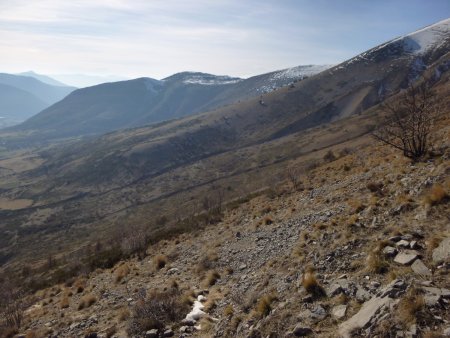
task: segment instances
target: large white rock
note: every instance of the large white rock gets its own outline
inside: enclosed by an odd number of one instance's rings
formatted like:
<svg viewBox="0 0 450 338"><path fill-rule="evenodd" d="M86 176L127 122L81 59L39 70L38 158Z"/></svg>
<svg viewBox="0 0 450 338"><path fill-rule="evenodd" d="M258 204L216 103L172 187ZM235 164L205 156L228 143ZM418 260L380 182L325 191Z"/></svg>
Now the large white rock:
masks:
<svg viewBox="0 0 450 338"><path fill-rule="evenodd" d="M432 257L434 262L437 263L443 262L449 260L450 260L450 237L448 237L441 241L441 242L437 248L433 250Z"/></svg>
<svg viewBox="0 0 450 338"><path fill-rule="evenodd" d="M410 264L419 257L419 255L413 251L410 252L406 251L404 252L402 252L398 253L394 259L394 263L395 262L402 265L408 265Z"/></svg>
<svg viewBox="0 0 450 338"><path fill-rule="evenodd" d="M417 274L424 277L427 277L432 275L431 272L420 259L416 259L411 266L412 270Z"/></svg>
<svg viewBox="0 0 450 338"><path fill-rule="evenodd" d="M332 308L332 314L335 318L340 319L341 319L346 316L344 315L346 314L347 306L345 305L338 305Z"/></svg>
<svg viewBox="0 0 450 338"><path fill-rule="evenodd" d="M385 307L389 306L394 300L388 297L373 297L372 299L363 304L363 305L359 312L352 317L350 319L339 325L339 334L344 338L352 338L352 332L358 329L367 327L377 314Z"/></svg>

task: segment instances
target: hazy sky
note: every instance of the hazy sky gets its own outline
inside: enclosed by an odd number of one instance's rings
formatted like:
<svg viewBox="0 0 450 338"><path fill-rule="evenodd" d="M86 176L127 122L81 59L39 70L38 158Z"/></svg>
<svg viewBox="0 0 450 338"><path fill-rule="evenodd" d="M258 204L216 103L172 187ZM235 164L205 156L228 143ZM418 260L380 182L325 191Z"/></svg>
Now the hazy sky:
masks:
<svg viewBox="0 0 450 338"><path fill-rule="evenodd" d="M60 0L0 0L0 72L18 72L30 70L46 74L75 73L124 76L130 78L144 76L162 78L177 72L188 70L245 77L278 69L304 64L336 64L378 44L443 19L450 17L450 0L444 0L262 0Z"/></svg>

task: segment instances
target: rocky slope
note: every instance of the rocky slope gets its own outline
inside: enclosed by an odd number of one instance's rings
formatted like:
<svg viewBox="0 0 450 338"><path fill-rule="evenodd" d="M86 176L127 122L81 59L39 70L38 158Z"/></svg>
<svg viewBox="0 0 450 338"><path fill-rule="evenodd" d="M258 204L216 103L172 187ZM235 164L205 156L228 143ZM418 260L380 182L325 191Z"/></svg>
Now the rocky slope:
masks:
<svg viewBox="0 0 450 338"><path fill-rule="evenodd" d="M299 175L295 190L290 181L270 192L263 194L226 211L221 222L197 232L184 234L148 247L146 258L123 261L111 269L99 270L74 282L58 285L37 293L27 313L24 330L37 335L119 337L133 336L142 337L296 337L303 336L326 337L370 337L374 336L435 337L448 335L450 328L448 319L450 302L449 266L449 207L450 182L448 178L450 161L449 114L435 131L436 148L441 150L440 155L424 163L412 164L395 151L380 145L368 145L350 154L343 153L340 158L326 162L311 171ZM181 303L175 303L183 316L175 320L162 319L162 326L152 327L152 322L139 322L139 310L145 299L157 303L156 290L168 296L174 294ZM196 316L187 316L195 299Z"/></svg>

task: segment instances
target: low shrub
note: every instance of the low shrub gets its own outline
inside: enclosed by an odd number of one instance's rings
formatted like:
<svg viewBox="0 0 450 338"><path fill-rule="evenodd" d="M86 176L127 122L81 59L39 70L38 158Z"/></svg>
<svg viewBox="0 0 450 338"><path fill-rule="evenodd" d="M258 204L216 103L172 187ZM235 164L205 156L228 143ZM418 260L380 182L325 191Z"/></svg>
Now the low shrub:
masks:
<svg viewBox="0 0 450 338"><path fill-rule="evenodd" d="M313 269L309 267L310 268L307 268L302 278L302 285L309 294L316 298L321 298L325 296L326 294L325 290L323 288L319 283L316 277Z"/></svg>
<svg viewBox="0 0 450 338"><path fill-rule="evenodd" d="M180 291L172 288L166 291L161 292L154 290L146 297L138 300L132 311L132 316L129 321L128 330L128 335L136 335L151 329L162 329L168 325L182 320L189 311L189 306L181 301L181 295Z"/></svg>
<svg viewBox="0 0 450 338"><path fill-rule="evenodd" d="M81 298L78 308L78 310L82 310L83 309L88 308L94 304L97 300L97 298L92 294L87 294Z"/></svg>
<svg viewBox="0 0 450 338"><path fill-rule="evenodd" d="M205 279L205 285L207 286L211 286L215 285L218 279L220 279L220 275L217 271L213 270L208 273Z"/></svg>
<svg viewBox="0 0 450 338"><path fill-rule="evenodd" d="M153 259L153 264L155 269L158 270L159 270L165 267L168 261L167 257L165 255L159 254L160 255L156 255Z"/></svg>
<svg viewBox="0 0 450 338"><path fill-rule="evenodd" d="M447 200L449 196L448 195L444 188L440 184L436 184L431 187L431 188L427 193L425 196L425 202L427 205L434 206L442 203Z"/></svg>
<svg viewBox="0 0 450 338"><path fill-rule="evenodd" d="M272 309L272 304L277 298L275 295L271 294L267 295L265 295L260 298L257 303L255 308L255 312L257 316L261 317L265 317L271 313Z"/></svg>

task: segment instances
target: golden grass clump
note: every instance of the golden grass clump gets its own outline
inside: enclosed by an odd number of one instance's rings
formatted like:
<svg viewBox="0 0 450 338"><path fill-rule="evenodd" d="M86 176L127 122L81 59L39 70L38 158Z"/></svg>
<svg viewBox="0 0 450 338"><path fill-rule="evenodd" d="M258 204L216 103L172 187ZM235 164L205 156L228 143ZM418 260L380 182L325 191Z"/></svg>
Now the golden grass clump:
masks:
<svg viewBox="0 0 450 338"><path fill-rule="evenodd" d="M153 258L153 264L156 270L159 270L165 267L168 262L168 258L164 255L161 254L157 255Z"/></svg>
<svg viewBox="0 0 450 338"><path fill-rule="evenodd" d="M220 274L215 270L211 270L207 275L205 279L205 285L207 286L211 286L215 285L218 279L220 279Z"/></svg>
<svg viewBox="0 0 450 338"><path fill-rule="evenodd" d="M319 283L315 275L313 267L309 267L305 269L305 272L302 277L302 285L308 293L317 298L318 298L322 297L326 295L325 291L321 285Z"/></svg>
<svg viewBox="0 0 450 338"><path fill-rule="evenodd" d="M114 275L114 279L116 283L120 283L123 279L125 277L129 274L130 270L129 266L126 264L122 264L116 269Z"/></svg>
<svg viewBox="0 0 450 338"><path fill-rule="evenodd" d="M81 310L85 308L88 308L94 304L97 300L97 298L92 294L87 294L81 298L78 308L78 310Z"/></svg>
<svg viewBox="0 0 450 338"><path fill-rule="evenodd" d="M382 252L383 248L390 243L387 241L379 241L375 246L369 253L366 259L366 271L372 273L380 274L388 272L389 265L387 261L383 258Z"/></svg>
<svg viewBox="0 0 450 338"><path fill-rule="evenodd" d="M387 262L381 257L380 253L376 252L372 252L367 256L366 261L366 270L371 273L382 274L387 272L389 266Z"/></svg>
<svg viewBox="0 0 450 338"><path fill-rule="evenodd" d="M402 298L398 304L397 313L398 318L401 323L406 324L410 324L415 323L417 319L421 316L421 313L425 306L424 298L417 289L414 288L409 291L407 295Z"/></svg>
<svg viewBox="0 0 450 338"><path fill-rule="evenodd" d="M256 304L254 311L254 313L260 318L268 316L272 310L272 304L277 298L276 296L272 294L268 294L261 297Z"/></svg>
<svg viewBox="0 0 450 338"><path fill-rule="evenodd" d="M434 206L444 202L448 197L448 195L443 186L439 184L434 184L431 188L426 194L424 198L425 203L430 206Z"/></svg>
<svg viewBox="0 0 450 338"><path fill-rule="evenodd" d="M195 269L196 273L202 273L215 267L216 263L217 262L219 258L217 252L214 250L209 250L200 260L197 265Z"/></svg>
<svg viewBox="0 0 450 338"><path fill-rule="evenodd" d="M273 219L270 215L266 215L268 216L264 217L263 223L265 224L263 225L269 225L273 223Z"/></svg>
<svg viewBox="0 0 450 338"><path fill-rule="evenodd" d="M66 293L61 299L60 303L60 307L63 309L68 308L70 304L68 295Z"/></svg>
<svg viewBox="0 0 450 338"><path fill-rule="evenodd" d="M230 304L228 304L224 309L223 313L224 315L224 316L228 317L233 316L234 312L233 306Z"/></svg>
<svg viewBox="0 0 450 338"><path fill-rule="evenodd" d="M87 283L85 278L78 278L73 284L73 286L75 289L77 293L82 293L84 290L86 286L86 282Z"/></svg>
<svg viewBox="0 0 450 338"><path fill-rule="evenodd" d="M131 314L129 309L126 307L122 307L118 310L117 317L118 321L121 322L125 321L126 320L130 317Z"/></svg>

